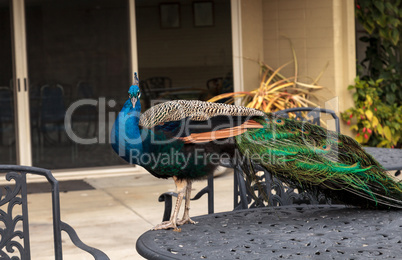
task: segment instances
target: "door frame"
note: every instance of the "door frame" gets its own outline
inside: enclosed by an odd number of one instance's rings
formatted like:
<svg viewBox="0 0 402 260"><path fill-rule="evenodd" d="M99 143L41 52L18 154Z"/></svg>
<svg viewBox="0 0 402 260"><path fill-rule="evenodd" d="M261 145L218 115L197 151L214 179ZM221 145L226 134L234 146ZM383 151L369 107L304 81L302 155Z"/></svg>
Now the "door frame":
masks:
<svg viewBox="0 0 402 260"><path fill-rule="evenodd" d="M32 150L31 139L29 100L29 91L27 55L26 40L25 5L24 0L11 0L12 24L12 38L13 72L13 81L14 97L15 101L14 104L16 147L17 164L21 165L32 166Z"/></svg>

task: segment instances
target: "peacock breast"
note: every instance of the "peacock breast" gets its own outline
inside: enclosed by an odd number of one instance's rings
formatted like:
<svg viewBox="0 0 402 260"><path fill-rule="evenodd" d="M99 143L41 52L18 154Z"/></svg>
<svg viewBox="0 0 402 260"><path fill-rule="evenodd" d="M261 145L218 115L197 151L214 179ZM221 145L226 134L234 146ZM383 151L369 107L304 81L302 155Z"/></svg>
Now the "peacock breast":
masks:
<svg viewBox="0 0 402 260"><path fill-rule="evenodd" d="M142 153L137 155L136 161L153 175L160 178L166 178L175 176L179 178L192 179L198 179L208 175L210 171L209 169L213 167L208 159L207 151L200 145L186 144L182 141L169 135L168 133L155 131L150 129L142 129L143 143L143 149Z"/></svg>

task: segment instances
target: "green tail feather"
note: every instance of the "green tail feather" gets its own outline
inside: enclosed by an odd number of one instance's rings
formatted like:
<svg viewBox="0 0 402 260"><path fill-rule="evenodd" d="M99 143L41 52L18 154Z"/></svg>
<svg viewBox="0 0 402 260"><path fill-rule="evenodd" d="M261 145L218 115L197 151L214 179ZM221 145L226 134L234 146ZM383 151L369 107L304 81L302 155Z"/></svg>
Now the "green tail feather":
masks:
<svg viewBox="0 0 402 260"><path fill-rule="evenodd" d="M286 119L276 119L268 113L268 119L256 119L259 123L263 124L264 128L249 130L243 134L236 137L238 148L242 154L254 162L259 164L284 181L296 185L302 189L319 188L325 190L330 190L334 193L346 204L359 204L359 206L391 207L402 208L402 183L396 181L386 173L382 166L359 145L356 141L351 138L309 123ZM350 195L351 192L368 201L368 204L361 205L362 201ZM342 194L347 191L348 195Z"/></svg>

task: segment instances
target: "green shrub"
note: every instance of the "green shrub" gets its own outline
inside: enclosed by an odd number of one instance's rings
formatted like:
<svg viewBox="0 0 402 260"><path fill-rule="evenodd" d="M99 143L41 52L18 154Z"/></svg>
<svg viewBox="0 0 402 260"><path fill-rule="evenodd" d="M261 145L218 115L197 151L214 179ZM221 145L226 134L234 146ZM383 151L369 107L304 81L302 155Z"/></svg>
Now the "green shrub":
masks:
<svg viewBox="0 0 402 260"><path fill-rule="evenodd" d="M358 142L369 146L386 147L390 148L401 147L402 119L402 106L399 106L395 103L391 105L380 98L383 94L382 79L375 80L365 80L358 77L355 80L355 85L351 85L347 88L350 90L355 90L353 97L355 107L350 108L341 114L343 120L347 122L351 129L357 132L355 137Z"/></svg>

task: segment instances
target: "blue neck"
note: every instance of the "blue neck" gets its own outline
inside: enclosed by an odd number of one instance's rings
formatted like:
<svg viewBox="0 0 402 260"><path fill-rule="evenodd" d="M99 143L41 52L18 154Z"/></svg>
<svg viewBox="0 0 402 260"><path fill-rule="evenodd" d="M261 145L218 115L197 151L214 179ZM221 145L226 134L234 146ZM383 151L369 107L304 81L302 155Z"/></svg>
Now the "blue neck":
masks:
<svg viewBox="0 0 402 260"><path fill-rule="evenodd" d="M142 141L141 137L141 133L138 125L140 117L141 107L140 101L137 99L134 109L131 102L129 98L125 103L114 124L112 131L112 146L116 153L121 157L130 163L135 164L139 164L140 162L139 158L143 151Z"/></svg>

